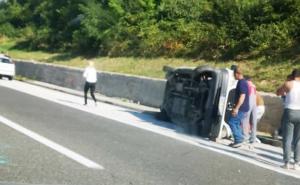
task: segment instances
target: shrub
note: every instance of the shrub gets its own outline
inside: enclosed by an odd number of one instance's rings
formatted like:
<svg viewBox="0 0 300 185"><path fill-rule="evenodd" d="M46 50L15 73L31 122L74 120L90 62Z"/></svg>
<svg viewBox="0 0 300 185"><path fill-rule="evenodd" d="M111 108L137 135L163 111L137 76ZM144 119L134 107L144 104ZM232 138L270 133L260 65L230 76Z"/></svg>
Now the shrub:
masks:
<svg viewBox="0 0 300 185"><path fill-rule="evenodd" d="M281 49L289 47L292 43L293 40L289 33L289 31L288 27L285 23L277 24L273 23L271 24L266 24L258 26L255 30L251 32L249 36L246 40L248 41L250 51L257 51L262 52L267 54L271 51L275 51Z"/></svg>
<svg viewBox="0 0 300 185"><path fill-rule="evenodd" d="M17 30L9 23L5 23L1 25L0 26L0 34L1 36L14 37L16 36Z"/></svg>

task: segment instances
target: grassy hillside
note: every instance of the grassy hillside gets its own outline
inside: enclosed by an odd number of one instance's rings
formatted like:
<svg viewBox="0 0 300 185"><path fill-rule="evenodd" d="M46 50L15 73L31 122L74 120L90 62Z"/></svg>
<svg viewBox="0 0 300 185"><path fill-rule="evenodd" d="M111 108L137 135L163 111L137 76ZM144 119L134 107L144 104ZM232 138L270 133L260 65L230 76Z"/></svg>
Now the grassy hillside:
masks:
<svg viewBox="0 0 300 185"><path fill-rule="evenodd" d="M300 63L295 60L287 60L281 61L273 59L267 59L263 57L256 60L230 61L226 62L220 61L211 61L176 58L144 58L122 57L118 58L102 57L98 57L94 58L88 58L95 61L96 68L99 70L144 76L158 78L164 78L164 73L162 69L164 65L176 67L183 66L191 66L208 65L218 67L229 67L233 64L240 64L244 69L244 73L253 77L253 79L259 91L274 92L277 87L282 83L287 75L291 72L293 68L300 68ZM41 62L50 63L67 66L80 67L82 68L86 66L86 60L89 60L82 56L77 56L66 53L50 53L39 51L29 51L17 49L17 42L6 39L0 39L0 51L7 53L13 58L32 60L35 60Z"/></svg>

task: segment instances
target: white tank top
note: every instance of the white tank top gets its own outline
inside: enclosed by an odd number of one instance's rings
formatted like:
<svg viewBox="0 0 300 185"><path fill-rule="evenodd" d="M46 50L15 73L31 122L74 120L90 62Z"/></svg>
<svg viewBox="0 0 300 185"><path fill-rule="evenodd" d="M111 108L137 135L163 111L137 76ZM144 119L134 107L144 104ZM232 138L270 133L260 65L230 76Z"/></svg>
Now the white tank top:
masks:
<svg viewBox="0 0 300 185"><path fill-rule="evenodd" d="M293 86L289 93L287 93L285 101L285 108L291 109L294 110L300 110L300 82L298 81L293 81Z"/></svg>

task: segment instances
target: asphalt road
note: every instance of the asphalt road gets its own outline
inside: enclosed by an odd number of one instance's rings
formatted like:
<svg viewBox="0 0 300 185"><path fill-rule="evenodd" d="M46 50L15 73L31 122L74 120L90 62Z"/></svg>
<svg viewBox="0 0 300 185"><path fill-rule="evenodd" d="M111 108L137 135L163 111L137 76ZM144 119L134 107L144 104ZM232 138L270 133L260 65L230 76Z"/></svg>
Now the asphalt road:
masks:
<svg viewBox="0 0 300 185"><path fill-rule="evenodd" d="M0 123L0 184L14 185L18 184L37 184L41 185L48 184L97 185L143 185L199 185L250 185L254 184L261 185L278 184L287 185L292 184L299 185L300 180L292 177L287 176L217 153L160 135L114 121L29 95L0 86L0 115L24 127L87 158L104 167L104 169L95 169L89 168L9 127Z"/></svg>

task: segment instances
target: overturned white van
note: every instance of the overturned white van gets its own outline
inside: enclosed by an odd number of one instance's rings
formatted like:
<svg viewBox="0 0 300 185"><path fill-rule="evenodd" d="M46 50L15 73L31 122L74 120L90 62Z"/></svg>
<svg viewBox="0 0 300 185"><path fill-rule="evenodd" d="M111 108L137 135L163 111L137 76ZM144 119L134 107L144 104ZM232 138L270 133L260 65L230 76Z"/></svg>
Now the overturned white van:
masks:
<svg viewBox="0 0 300 185"><path fill-rule="evenodd" d="M232 69L219 69L207 66L202 66L194 68L177 68L163 67L166 74L167 81L163 103L161 107L161 113L163 117L167 118L177 125L177 128L181 129L185 133L207 137L213 140L219 138L228 136L231 134L230 129L226 121L230 115L230 111L234 101L234 95L237 81L235 80Z"/></svg>

